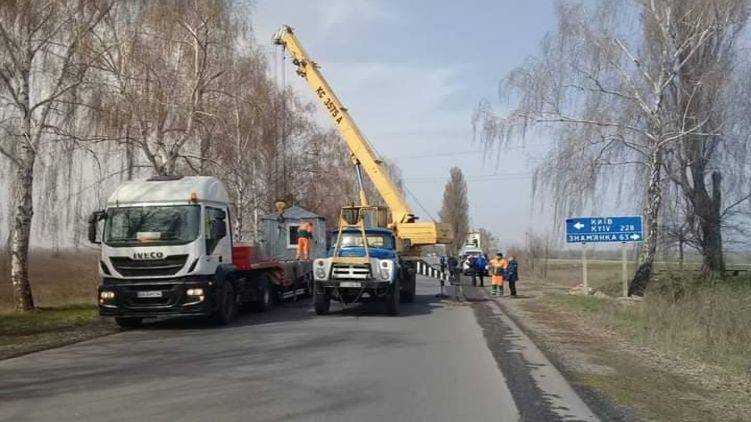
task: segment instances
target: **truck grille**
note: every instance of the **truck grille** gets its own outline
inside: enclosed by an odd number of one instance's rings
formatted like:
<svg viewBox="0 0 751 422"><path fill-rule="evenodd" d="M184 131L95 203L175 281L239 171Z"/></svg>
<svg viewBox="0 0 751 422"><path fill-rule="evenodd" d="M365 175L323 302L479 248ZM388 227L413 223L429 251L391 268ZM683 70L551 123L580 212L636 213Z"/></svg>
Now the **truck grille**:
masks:
<svg viewBox="0 0 751 422"><path fill-rule="evenodd" d="M169 276L174 275L184 267L187 261L188 255L172 255L162 259L152 260L134 260L129 257L110 257L110 261L117 272L125 277L162 276Z"/></svg>
<svg viewBox="0 0 751 422"><path fill-rule="evenodd" d="M370 265L337 265L335 264L332 269L332 278L337 279L366 279L370 277Z"/></svg>

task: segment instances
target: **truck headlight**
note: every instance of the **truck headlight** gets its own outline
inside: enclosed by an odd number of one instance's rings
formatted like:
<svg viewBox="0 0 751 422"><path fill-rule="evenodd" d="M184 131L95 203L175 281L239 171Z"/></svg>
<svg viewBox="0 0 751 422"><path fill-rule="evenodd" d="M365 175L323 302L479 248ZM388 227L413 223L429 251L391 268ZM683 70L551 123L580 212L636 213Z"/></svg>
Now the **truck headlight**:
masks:
<svg viewBox="0 0 751 422"><path fill-rule="evenodd" d="M314 262L314 276L316 280L325 280L327 275L326 272L326 267L325 262L323 259L319 259Z"/></svg>
<svg viewBox="0 0 751 422"><path fill-rule="evenodd" d="M115 292L111 291L101 291L100 294L100 299L103 301L111 300L115 298Z"/></svg>
<svg viewBox="0 0 751 422"><path fill-rule="evenodd" d="M187 289L186 294L189 296L203 296L204 294L204 290L201 288L190 288L192 289Z"/></svg>
<svg viewBox="0 0 751 422"><path fill-rule="evenodd" d="M380 263L379 267L380 272L380 276L382 280L390 280L392 276L393 268L393 264L391 261L385 260L381 260Z"/></svg>

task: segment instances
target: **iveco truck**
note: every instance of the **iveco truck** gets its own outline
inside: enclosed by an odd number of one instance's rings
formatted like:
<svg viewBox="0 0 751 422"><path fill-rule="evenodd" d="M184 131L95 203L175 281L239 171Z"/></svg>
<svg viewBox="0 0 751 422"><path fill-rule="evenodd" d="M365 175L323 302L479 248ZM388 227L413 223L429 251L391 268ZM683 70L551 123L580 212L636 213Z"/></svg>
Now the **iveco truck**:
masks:
<svg viewBox="0 0 751 422"><path fill-rule="evenodd" d="M160 177L147 180L127 182L119 186L107 201L106 209L94 212L89 222L89 241L101 245L100 271L101 283L97 291L100 315L114 317L119 326L126 328L140 325L143 319L164 316L194 316L209 317L221 324L227 324L234 319L241 305L250 304L260 311L268 310L276 300L293 295L309 293L312 288L312 269L310 261L282 261L263 256L256 247L233 244L231 217L228 195L221 182L213 177Z"/></svg>

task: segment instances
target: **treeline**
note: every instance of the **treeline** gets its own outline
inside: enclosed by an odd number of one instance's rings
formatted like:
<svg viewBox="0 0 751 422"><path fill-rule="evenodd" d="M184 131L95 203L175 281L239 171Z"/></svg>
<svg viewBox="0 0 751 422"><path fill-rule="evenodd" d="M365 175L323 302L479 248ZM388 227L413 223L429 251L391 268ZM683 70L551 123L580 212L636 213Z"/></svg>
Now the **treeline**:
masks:
<svg viewBox="0 0 751 422"><path fill-rule="evenodd" d="M496 145L533 134L552 138L550 152L536 171L535 193L559 219L603 210L602 203L617 203L628 209L641 205L645 226L645 236L629 293L642 295L652 274L658 248L677 248L682 259L684 248L695 248L703 258L702 270L708 279L723 279L725 266L724 249L728 241L744 240L749 219L749 153L751 98L751 62L747 61L746 32L749 13L748 0L606 0L598 2L563 1L556 4L557 26L543 39L539 53L501 79L502 98L510 103L508 114L497 116L487 102L480 105L474 117L477 132L487 144Z"/></svg>
<svg viewBox="0 0 751 422"><path fill-rule="evenodd" d="M0 194L9 206L0 216L11 258L10 277L18 309L31 309L35 306L28 278L28 254L31 244L56 247L82 244L86 218L91 211L104 205L108 194L123 180L154 175L215 175L225 182L231 197L238 240L253 241L259 216L273 209L272 203L279 198L289 199L330 219L337 215L340 205L354 194L351 161L337 134L315 124L311 107L284 84L277 82L249 24L252 10L248 3L216 0L115 1L111 0L13 0L0 2L0 154L5 188Z"/></svg>

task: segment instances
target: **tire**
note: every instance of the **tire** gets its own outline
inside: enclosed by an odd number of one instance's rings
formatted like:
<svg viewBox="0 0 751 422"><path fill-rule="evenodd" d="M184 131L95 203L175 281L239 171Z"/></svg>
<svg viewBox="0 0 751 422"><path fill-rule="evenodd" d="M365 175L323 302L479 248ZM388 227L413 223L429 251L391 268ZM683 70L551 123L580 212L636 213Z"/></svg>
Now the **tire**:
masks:
<svg viewBox="0 0 751 422"><path fill-rule="evenodd" d="M397 279L391 289L391 291L385 298L385 304L386 312L390 315L399 315L400 295L400 287L398 279Z"/></svg>
<svg viewBox="0 0 751 422"><path fill-rule="evenodd" d="M136 328L142 326L142 318L122 317L115 317L115 321L119 328L124 330Z"/></svg>
<svg viewBox="0 0 751 422"><path fill-rule="evenodd" d="M255 311L260 313L269 311L273 308L274 302L274 293L272 285L268 278L269 277L264 277L260 283L259 293L258 300L255 302L254 307Z"/></svg>
<svg viewBox="0 0 751 422"><path fill-rule="evenodd" d="M314 294L314 283L312 274L308 274L306 277L305 288L306 290L305 295L308 296L313 296Z"/></svg>
<svg viewBox="0 0 751 422"><path fill-rule="evenodd" d="M329 313L331 299L329 295L324 292L319 292L314 290L314 305L315 311L317 315L324 315Z"/></svg>
<svg viewBox="0 0 751 422"><path fill-rule="evenodd" d="M231 282L225 280L221 289L219 290L217 299L218 307L213 318L216 323L220 325L226 325L232 322L237 317L238 308L237 297L234 286Z"/></svg>
<svg viewBox="0 0 751 422"><path fill-rule="evenodd" d="M416 280L415 276L407 276L405 284L405 290L401 292L400 301L403 303L413 303L415 298L416 288Z"/></svg>

